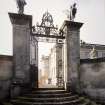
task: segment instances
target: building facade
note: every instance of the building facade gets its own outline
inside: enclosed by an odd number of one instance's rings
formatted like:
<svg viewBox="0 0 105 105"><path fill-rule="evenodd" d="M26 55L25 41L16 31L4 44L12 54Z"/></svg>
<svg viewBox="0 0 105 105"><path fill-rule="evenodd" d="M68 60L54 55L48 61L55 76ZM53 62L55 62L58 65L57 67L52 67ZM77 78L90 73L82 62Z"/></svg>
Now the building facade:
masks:
<svg viewBox="0 0 105 105"><path fill-rule="evenodd" d="M49 78L51 82L51 84L56 85L57 80L56 75L57 74L56 69L57 66L56 65L57 60L56 59L56 46L54 46L51 50L51 51L49 55Z"/></svg>
<svg viewBox="0 0 105 105"><path fill-rule="evenodd" d="M89 55L93 48L94 46L97 52L97 58L100 58L105 57L105 45L95 44L81 43L80 52L80 59L89 59L90 57L90 55Z"/></svg>
<svg viewBox="0 0 105 105"><path fill-rule="evenodd" d="M56 43L53 48L51 48L50 54L47 56L42 56L41 60L41 64L43 65L41 72L42 72L41 75L42 73L45 77L45 74L47 78L46 78L48 81L48 83L59 87L63 86L64 80L63 82L64 78L63 80L64 75L62 74L64 74L63 70L62 66L63 68L62 63L63 65L62 61L62 57L63 51L62 50L63 44L61 43ZM41 76L42 78L42 75Z"/></svg>
<svg viewBox="0 0 105 105"><path fill-rule="evenodd" d="M46 59L43 59L43 62L45 62L44 65L48 66L47 67L46 71L45 71L48 75L48 77L51 81L51 83L59 87L63 87L64 85L65 80L66 82L67 73L66 75L67 71L67 66L66 68L67 64L63 61L67 61L66 60L65 56L66 57L65 55L66 51L65 47L66 48L64 43L56 43L56 45L52 48L50 53L48 57L47 55L47 62L46 61ZM90 57L90 53L92 50L94 46L97 52L97 58L101 58L105 57L105 45L96 44L80 43L80 59L91 59Z"/></svg>
<svg viewBox="0 0 105 105"><path fill-rule="evenodd" d="M38 77L39 81L39 87L42 87L46 84L48 84L48 80L49 72L49 56L45 56L43 55L40 62L41 64L41 66L39 70L38 69L39 73L39 79Z"/></svg>

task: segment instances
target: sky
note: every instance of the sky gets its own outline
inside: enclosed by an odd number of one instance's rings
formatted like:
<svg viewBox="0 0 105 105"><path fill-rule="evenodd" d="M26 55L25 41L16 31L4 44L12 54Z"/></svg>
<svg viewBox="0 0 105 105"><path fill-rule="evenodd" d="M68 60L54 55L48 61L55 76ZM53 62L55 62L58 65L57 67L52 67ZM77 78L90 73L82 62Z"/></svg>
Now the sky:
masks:
<svg viewBox="0 0 105 105"><path fill-rule="evenodd" d="M52 15L54 20L54 24L59 26L58 27L60 28L66 18L66 10L70 8L70 5L74 3L75 1L77 4L77 8L78 8L76 17L75 21L84 23L83 27L81 28L80 35L81 39L85 41L86 42L90 43L105 44L105 6L105 0L26 0L27 4L25 7L25 14L28 14L33 16L33 25L37 23L38 22L40 22L43 14L45 12L48 10ZM0 54L12 55L13 54L12 35L12 27L8 14L8 12L12 12L17 13L17 8L15 0L0 0L1 1L0 4Z"/></svg>

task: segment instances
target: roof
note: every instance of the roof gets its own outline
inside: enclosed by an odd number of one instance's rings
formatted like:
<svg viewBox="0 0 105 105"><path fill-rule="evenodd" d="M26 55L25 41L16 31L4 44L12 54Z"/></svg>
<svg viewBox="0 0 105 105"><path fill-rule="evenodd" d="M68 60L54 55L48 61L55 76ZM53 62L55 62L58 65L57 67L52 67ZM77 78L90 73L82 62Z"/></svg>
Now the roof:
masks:
<svg viewBox="0 0 105 105"><path fill-rule="evenodd" d="M94 45L96 49L101 50L105 50L105 45L97 44L83 43L85 44L81 44L81 48L83 48L92 49L93 47Z"/></svg>

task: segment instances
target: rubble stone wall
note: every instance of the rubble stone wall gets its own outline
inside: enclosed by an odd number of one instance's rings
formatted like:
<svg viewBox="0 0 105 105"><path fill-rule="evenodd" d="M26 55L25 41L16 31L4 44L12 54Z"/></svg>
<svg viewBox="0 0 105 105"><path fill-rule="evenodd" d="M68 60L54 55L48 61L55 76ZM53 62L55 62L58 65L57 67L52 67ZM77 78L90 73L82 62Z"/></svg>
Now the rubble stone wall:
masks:
<svg viewBox="0 0 105 105"><path fill-rule="evenodd" d="M12 69L13 71L12 67L13 69L12 56L8 56L0 55L0 99L2 99L8 97L9 97L9 93L10 91L9 90L11 85L11 81L13 76L13 72Z"/></svg>
<svg viewBox="0 0 105 105"><path fill-rule="evenodd" d="M81 89L83 93L94 99L101 101L105 99L105 58L99 58L97 59L87 59L81 60L80 71L80 77Z"/></svg>

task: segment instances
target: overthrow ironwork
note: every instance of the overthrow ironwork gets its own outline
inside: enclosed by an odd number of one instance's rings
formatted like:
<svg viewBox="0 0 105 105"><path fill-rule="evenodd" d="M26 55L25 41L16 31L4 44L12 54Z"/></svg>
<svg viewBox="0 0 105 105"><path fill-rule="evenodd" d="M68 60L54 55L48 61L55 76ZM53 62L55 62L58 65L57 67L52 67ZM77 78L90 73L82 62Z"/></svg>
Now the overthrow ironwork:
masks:
<svg viewBox="0 0 105 105"><path fill-rule="evenodd" d="M64 39L65 38L62 33L58 31L58 29L57 24L55 27L53 23L53 18L51 14L47 11L47 12L44 13L42 19L41 24L37 23L35 27L34 25L32 28L32 36L35 36L38 41L42 41L46 42L44 41L49 42L56 42L56 40L60 39Z"/></svg>

